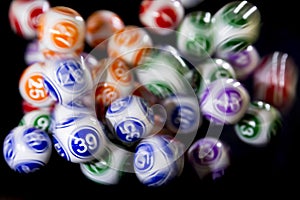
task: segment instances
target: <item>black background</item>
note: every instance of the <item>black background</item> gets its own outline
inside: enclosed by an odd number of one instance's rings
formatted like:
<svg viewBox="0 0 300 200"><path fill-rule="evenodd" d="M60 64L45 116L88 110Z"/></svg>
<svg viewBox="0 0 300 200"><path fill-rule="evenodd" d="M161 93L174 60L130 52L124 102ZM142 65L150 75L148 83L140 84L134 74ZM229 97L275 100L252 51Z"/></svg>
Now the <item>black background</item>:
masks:
<svg viewBox="0 0 300 200"><path fill-rule="evenodd" d="M296 137L299 133L299 120L300 113L298 100L296 101L292 109L284 116L283 127L273 142L265 148L251 147L240 142L233 133L230 127L224 129L223 139L230 145L232 154L232 164L225 176L214 182L200 180L187 163L182 175L166 186L155 188L148 188L140 183L133 174L125 174L118 185L110 186L101 185L91 181L84 177L77 164L69 163L62 159L54 152L48 165L41 170L32 174L22 175L11 170L5 162L1 153L0 174L0 199L36 199L65 197L66 198L75 198L81 196L85 199L93 197L97 199L110 198L124 198L128 199L157 198L164 196L168 198L219 198L236 197L240 198L253 197L258 198L264 196L268 198L283 195L288 196L294 194L298 196L296 190L299 173L297 162L299 158L298 141ZM2 107L0 131L0 138L1 150L3 140L10 130L18 124L22 116L21 98L18 89L18 81L23 70L26 66L24 60L24 51L28 42L14 33L10 27L8 19L8 9L11 1L1 0L0 31L2 39L1 46L2 69L1 76L1 102ZM299 25L295 8L297 8L291 0L279 1L263 0L265 1L249 1L256 5L262 14L262 25L259 39L255 44L261 56L277 51L281 51L287 53L294 58L296 65L300 67L300 33L297 29ZM61 5L70 7L78 11L85 19L94 11L100 9L106 9L116 12L122 19L126 25L134 24L140 26L138 15L140 1L136 0L87 0L83 1L71 0L50 0L51 6ZM214 0L205 0L195 8L186 9L186 13L195 10L209 11L213 13L228 1ZM297 99L299 95L297 91Z"/></svg>

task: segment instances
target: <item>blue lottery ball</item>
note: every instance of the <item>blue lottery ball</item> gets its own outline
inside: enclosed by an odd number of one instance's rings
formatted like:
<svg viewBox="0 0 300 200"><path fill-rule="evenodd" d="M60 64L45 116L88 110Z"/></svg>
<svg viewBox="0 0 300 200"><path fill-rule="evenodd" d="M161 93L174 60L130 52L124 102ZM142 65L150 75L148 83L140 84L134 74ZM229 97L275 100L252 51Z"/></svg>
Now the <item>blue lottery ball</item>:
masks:
<svg viewBox="0 0 300 200"><path fill-rule="evenodd" d="M25 174L33 172L40 169L47 164L50 158L52 150L52 144L51 140L49 136L45 131L35 127L23 125L24 126L18 126L12 129L6 137L5 137L3 145L3 152L4 158L9 167L15 171Z"/></svg>
<svg viewBox="0 0 300 200"><path fill-rule="evenodd" d="M154 135L144 139L137 145L134 156L134 170L137 177L140 182L147 186L156 187L164 185L172 181L176 177L180 175L182 171L183 165L183 158L180 153L178 154L175 152L182 152L182 147L184 146L178 145L181 143L173 143L170 137L168 137L165 135Z"/></svg>

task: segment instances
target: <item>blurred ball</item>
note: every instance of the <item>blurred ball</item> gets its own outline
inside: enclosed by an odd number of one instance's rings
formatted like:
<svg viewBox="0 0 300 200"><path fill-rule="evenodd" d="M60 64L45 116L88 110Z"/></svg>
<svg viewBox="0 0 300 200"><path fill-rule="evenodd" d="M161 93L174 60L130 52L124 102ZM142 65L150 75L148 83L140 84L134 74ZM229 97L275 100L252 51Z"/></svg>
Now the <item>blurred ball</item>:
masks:
<svg viewBox="0 0 300 200"><path fill-rule="evenodd" d="M39 110L35 110L25 113L21 119L19 123L19 125L24 126L22 125L28 126L32 126L40 129L48 133L51 122L51 114L50 112L46 110L38 109Z"/></svg>
<svg viewBox="0 0 300 200"><path fill-rule="evenodd" d="M239 49L239 47L230 47L227 49L219 50L216 52L216 57L223 59L232 65L233 68L236 74L236 78L240 80L246 80L255 70L258 66L261 59L259 54L257 50L253 45L249 45L249 46L245 48Z"/></svg>
<svg viewBox="0 0 300 200"><path fill-rule="evenodd" d="M133 74L128 65L125 61L119 58L108 58L100 60L100 69L94 79L95 85L96 85L95 98L96 107L100 109L107 107L112 102L118 98L127 96L131 94L134 88L134 78Z"/></svg>
<svg viewBox="0 0 300 200"><path fill-rule="evenodd" d="M50 9L50 5L48 1L46 0L13 0L10 2L9 13L9 19L10 25L13 31L20 36L25 39L35 39L37 36L37 28L40 16L44 13Z"/></svg>
<svg viewBox="0 0 300 200"><path fill-rule="evenodd" d="M183 21L179 24L178 29L176 41L179 51L184 55L197 60L203 60L211 56L215 49L214 33L215 31L211 13L202 11L195 11L190 13L189 13L184 17Z"/></svg>
<svg viewBox="0 0 300 200"><path fill-rule="evenodd" d="M137 26L131 25L127 25L129 26L125 26L122 30L118 31L114 34L108 39L107 50L109 57L116 58L120 58L124 60L130 67L133 67L137 65L140 61L144 53L145 54L146 53L148 48L152 47L153 43L152 39L147 31Z"/></svg>
<svg viewBox="0 0 300 200"><path fill-rule="evenodd" d="M107 39L112 36L115 32L119 31L125 27L125 25L121 18L115 13L113 11L107 10L96 10L90 15L88 17L86 21L86 29L85 40L91 47L104 48L106 47L107 43Z"/></svg>
<svg viewBox="0 0 300 200"><path fill-rule="evenodd" d="M71 8L63 6L55 6L46 11L41 17L39 21L37 30L38 36L39 41L43 47L44 54L59 53L72 53L74 52L78 54L82 52L84 44L85 38L85 22L81 15L75 10Z"/></svg>
<svg viewBox="0 0 300 200"><path fill-rule="evenodd" d="M89 162L95 159L100 159L102 156L106 146L107 140L104 130L103 126L94 116L86 114L82 114L76 116L70 117L60 121L55 121L55 126L51 128L53 137L53 141L54 147L57 153L63 158L73 163L78 163Z"/></svg>
<svg viewBox="0 0 300 200"><path fill-rule="evenodd" d="M189 75L190 70L185 62L182 58L177 55L159 48L153 48L148 50L147 54L145 54L141 61L143 61L135 67L134 72L138 83L147 89L155 96L159 99L163 99L167 97L174 94L183 94L187 95L194 94L194 90L191 85L191 79Z"/></svg>
<svg viewBox="0 0 300 200"><path fill-rule="evenodd" d="M148 0L143 0L140 5L139 18L141 22L145 27L149 27L150 29L149 30L154 32L158 34L165 35L170 33L177 28L178 25L181 21L183 19L185 10L180 1L176 0L166 0L162 1Z"/></svg>
<svg viewBox="0 0 300 200"><path fill-rule="evenodd" d="M129 96L119 98L112 102L109 106L106 112L105 118L110 130L115 134L115 138L123 143L123 144L131 146L143 138L147 137L152 134L152 130L154 125L154 118L153 111L146 101L146 100L140 97L133 95L127 95Z"/></svg>
<svg viewBox="0 0 300 200"><path fill-rule="evenodd" d="M112 143L108 142L106 146L105 151L101 157L101 158L85 163L80 163L80 167L81 171L88 179L100 184L109 185L115 185L119 183L122 176L124 172L122 171L124 166L123 166L127 157L126 155L127 151L124 150L116 145Z"/></svg>
<svg viewBox="0 0 300 200"><path fill-rule="evenodd" d="M261 16L260 12L257 7L248 1L233 1L226 4L222 7L215 13L213 17L214 21L215 35L215 45L216 50L221 49L226 49L230 47L239 47L240 49L244 49L255 42L258 38L260 33L261 21Z"/></svg>
<svg viewBox="0 0 300 200"><path fill-rule="evenodd" d="M184 149L184 145L180 142L168 136L164 135L154 135L143 139L137 146L135 150L133 164L134 162L134 170L137 177L140 182L145 185L149 187L156 187L165 185L171 182L177 177L181 175L184 164L184 159L183 155Z"/></svg>
<svg viewBox="0 0 300 200"><path fill-rule="evenodd" d="M230 78L220 78L208 84L206 89L201 93L200 102L200 106L203 116L210 121L215 123L226 124L234 124L242 118L246 111L249 105L250 96L247 90L241 83L234 79Z"/></svg>
<svg viewBox="0 0 300 200"><path fill-rule="evenodd" d="M282 52L278 51L275 51L267 55L262 58L260 63L253 75L253 85L255 89L253 97L256 100L260 100L270 104L278 109L283 114L287 114L288 112L294 104L297 94L298 72L298 67L295 62L293 58L287 53Z"/></svg>
<svg viewBox="0 0 300 200"><path fill-rule="evenodd" d="M19 91L23 99L27 102L36 107L47 107L53 104L54 100L49 94L46 88L45 89L43 71L44 62L36 62L31 65L27 66L23 71L19 80Z"/></svg>
<svg viewBox="0 0 300 200"><path fill-rule="evenodd" d="M66 105L72 106L85 107L84 97L87 97L87 94L91 91L93 87L93 83L90 72L85 66L84 60L83 60L78 57L69 57L65 58L55 59L50 59L45 62L45 66L43 68L43 72L44 83L45 87L52 98L58 103Z"/></svg>
<svg viewBox="0 0 300 200"><path fill-rule="evenodd" d="M169 130L173 133L180 134L184 134L188 135L192 134L196 135L197 132L199 128L202 124L202 116L200 111L200 107L198 99L196 96L180 95L176 95L165 98L161 103L164 107L166 110L167 114L167 118L165 126Z"/></svg>
<svg viewBox="0 0 300 200"><path fill-rule="evenodd" d="M200 179L211 180L215 180L223 176L230 165L230 159L229 150L227 146L223 142L216 138L212 137L204 137L206 138L201 138L195 141L189 148L187 152L187 157L189 162L192 166Z"/></svg>
<svg viewBox="0 0 300 200"><path fill-rule="evenodd" d="M4 158L9 167L15 171L24 174L35 172L37 170L39 170L47 164L48 164L52 151L52 143L50 138L46 132L38 128L30 126L18 126L12 129L9 133L5 138L3 142L3 152Z"/></svg>
<svg viewBox="0 0 300 200"><path fill-rule="evenodd" d="M245 114L239 122L234 125L235 131L238 137L244 142L251 145L256 146L264 146L268 145L273 137L275 137L280 130L282 126L282 118L280 112L276 108L269 104L262 101L252 101Z"/></svg>

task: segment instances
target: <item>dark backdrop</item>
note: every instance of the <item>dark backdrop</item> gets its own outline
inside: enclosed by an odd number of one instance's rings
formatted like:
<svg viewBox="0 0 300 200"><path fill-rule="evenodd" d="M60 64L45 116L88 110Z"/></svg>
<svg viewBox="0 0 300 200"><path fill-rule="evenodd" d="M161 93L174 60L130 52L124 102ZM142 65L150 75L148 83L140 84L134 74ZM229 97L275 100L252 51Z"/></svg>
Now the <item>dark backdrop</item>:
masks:
<svg viewBox="0 0 300 200"><path fill-rule="evenodd" d="M293 185L297 185L299 169L296 163L299 157L298 142L297 138L299 125L298 121L300 114L297 100L290 112L284 117L283 128L278 135L276 140L266 148L255 148L244 145L234 137L229 138L223 137L231 146L233 154L233 163L230 169L224 177L215 182L200 181L187 163L181 176L171 183L163 187L155 188L148 188L139 183L133 174L125 174L118 185L112 186L101 185L89 180L82 175L78 165L66 162L57 156L54 152L48 165L38 172L28 175L21 175L11 170L4 161L1 153L0 166L0 199L38 199L60 197L76 198L83 194L86 200L93 196L97 199L110 198L155 198L163 196L186 198L208 198L219 197L224 198L236 197L240 198L249 197L259 197L263 195L270 197L280 195L290 195L295 192ZM24 62L24 53L27 42L12 32L8 20L8 9L11 1L1 0L0 25L2 55L1 100L3 108L0 129L0 137L1 151L4 138L12 128L18 124L22 116L21 100L18 89L18 83L21 73L26 66ZM249 1L257 5L262 15L262 27L259 40L255 44L261 56L277 51L286 52L295 59L296 65L300 66L299 48L300 40L299 23L297 19L297 14L294 10L295 6L292 0L278 1L263 0L265 1ZM53 6L58 5L68 6L78 11L86 19L94 11L100 9L107 9L116 12L122 19L126 25L132 24L139 25L138 13L140 0L111 0L107 1L95 0L78 1L72 0L52 0L48 2ZM205 0L196 7L185 10L189 12L195 10L202 10L214 12L229 1L213 0Z"/></svg>

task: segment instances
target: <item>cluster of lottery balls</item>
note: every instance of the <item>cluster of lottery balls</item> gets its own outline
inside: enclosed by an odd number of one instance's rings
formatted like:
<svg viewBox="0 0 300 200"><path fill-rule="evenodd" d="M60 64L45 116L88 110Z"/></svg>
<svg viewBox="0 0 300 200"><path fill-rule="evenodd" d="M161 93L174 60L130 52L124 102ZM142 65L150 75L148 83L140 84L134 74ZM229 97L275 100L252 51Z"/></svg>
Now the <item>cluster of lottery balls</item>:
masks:
<svg viewBox="0 0 300 200"><path fill-rule="evenodd" d="M242 141L250 145L261 146L267 145L281 127L282 114L286 113L293 103L298 78L294 61L287 53L277 51L261 58L253 45L259 36L260 26L260 13L256 6L247 1L233 1L223 6L214 14L200 10L185 14L185 6L191 6L201 2L195 1L166 0L162 1L145 0L141 1L139 18L144 27L126 25L116 13L108 10L97 10L85 19L74 9L63 6L51 6L47 0L12 0L9 15L12 29L20 36L30 40L24 56L27 66L20 78L19 89L22 99L24 116L20 122L5 138L3 148L3 155L10 168L20 173L31 173L40 169L48 163L53 149L66 161L79 164L82 172L86 177L98 183L111 185L119 183L121 173L135 173L138 179L147 186L160 186L168 183L181 174L186 161L192 165L200 179L208 177L214 179L222 176L231 163L227 145L219 139L223 125L233 125L238 136ZM206 135L199 137L199 130L204 122L208 122L217 129L207 131ZM171 38L172 33L176 35L174 44L155 43L155 37ZM242 82L252 76L255 90L252 96ZM94 49L89 53L85 53L85 43Z"/></svg>

